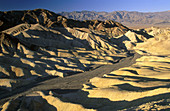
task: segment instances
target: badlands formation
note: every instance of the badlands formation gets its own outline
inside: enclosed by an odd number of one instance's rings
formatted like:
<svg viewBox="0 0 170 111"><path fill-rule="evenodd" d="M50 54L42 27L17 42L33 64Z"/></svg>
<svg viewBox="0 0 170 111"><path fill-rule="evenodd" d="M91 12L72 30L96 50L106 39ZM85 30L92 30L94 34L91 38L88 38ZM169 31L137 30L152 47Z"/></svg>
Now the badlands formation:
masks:
<svg viewBox="0 0 170 111"><path fill-rule="evenodd" d="M92 20L79 21L66 18L44 9L38 9L34 10L0 12L0 95L0 110L5 111L87 111L131 111L136 110L145 111L152 110L154 111L159 110L166 111L170 110L170 43L170 28L162 29L154 27L137 30L133 30L126 27L117 22L109 20L104 21Z"/></svg>

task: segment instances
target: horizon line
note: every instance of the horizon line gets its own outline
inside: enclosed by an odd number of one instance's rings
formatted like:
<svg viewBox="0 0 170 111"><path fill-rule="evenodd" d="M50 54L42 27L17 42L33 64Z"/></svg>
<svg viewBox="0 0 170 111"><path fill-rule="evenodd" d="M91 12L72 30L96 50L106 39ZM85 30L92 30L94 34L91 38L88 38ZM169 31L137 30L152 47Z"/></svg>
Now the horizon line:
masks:
<svg viewBox="0 0 170 111"><path fill-rule="evenodd" d="M73 12L84 12L82 11L87 12L103 12L107 13L118 12L124 12L122 11L131 12L136 12L145 13L149 13L162 12L170 12L170 10L158 11L136 11L122 10L108 11L101 11L87 10L82 10L68 11L56 11L48 9L42 8L37 8L33 9L18 9L6 10L2 11L4 10L0 10L1 12L14 11L20 11L31 10L42 9L50 11L57 13L68 12L68 13Z"/></svg>

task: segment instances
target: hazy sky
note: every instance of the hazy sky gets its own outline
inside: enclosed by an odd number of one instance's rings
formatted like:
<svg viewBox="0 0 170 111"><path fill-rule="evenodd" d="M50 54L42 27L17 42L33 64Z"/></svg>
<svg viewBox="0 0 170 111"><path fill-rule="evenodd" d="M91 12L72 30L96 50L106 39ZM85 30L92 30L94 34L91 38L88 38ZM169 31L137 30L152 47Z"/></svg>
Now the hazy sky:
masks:
<svg viewBox="0 0 170 111"><path fill-rule="evenodd" d="M129 11L151 12L164 11L170 10L170 0L0 0L0 11L17 10L24 10L40 8L47 9L55 12L68 11L68 12L75 11L87 10L90 11L104 11L109 12L116 11L120 11L124 10Z"/></svg>

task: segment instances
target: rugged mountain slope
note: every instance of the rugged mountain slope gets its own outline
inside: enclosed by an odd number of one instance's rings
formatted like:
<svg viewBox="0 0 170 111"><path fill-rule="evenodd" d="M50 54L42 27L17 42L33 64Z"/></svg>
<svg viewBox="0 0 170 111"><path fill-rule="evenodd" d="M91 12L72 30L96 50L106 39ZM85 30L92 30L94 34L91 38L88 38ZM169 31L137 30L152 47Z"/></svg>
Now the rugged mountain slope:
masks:
<svg viewBox="0 0 170 111"><path fill-rule="evenodd" d="M170 26L170 20L169 22L170 16L170 11L160 12L150 12L146 13L138 12L118 11L110 12L104 12L86 11L76 11L72 12L63 12L57 13L69 18L77 20L102 20L100 21L109 20L113 20L121 23L127 26L132 27L138 27L143 26L141 27L148 26L146 27L151 26Z"/></svg>
<svg viewBox="0 0 170 111"><path fill-rule="evenodd" d="M123 29L127 30L128 28L117 22L111 21L106 21L104 22L96 20L90 21L78 21L70 19L68 19L53 12L47 10L41 9L37 9L33 10L17 11L0 12L0 29L1 31L12 27L18 25L22 23L34 24L38 23L44 26L49 27L69 27L74 28L72 27L83 28L88 28L93 29L99 31L99 30L103 31L107 28L115 27L119 27L122 29Z"/></svg>
<svg viewBox="0 0 170 111"><path fill-rule="evenodd" d="M40 9L28 11L21 11L1 12L0 17L1 21L0 44L0 110L5 111L13 110L40 111L54 111L58 110L65 111L89 111L99 111L134 110L169 110L169 82L170 84L169 77L170 70L169 59L169 29L150 28L146 29L142 29L137 31L129 29L119 23L109 20L104 21L94 20L81 21L69 19L46 10ZM132 56L131 51L137 52L143 56L136 60L136 56ZM90 69L94 64L96 69ZM94 77L100 75L103 74L103 77ZM136 64L131 65L135 60ZM81 72L85 73L77 74ZM53 79L48 78L53 77ZM83 78L88 78L87 80Z"/></svg>
<svg viewBox="0 0 170 111"><path fill-rule="evenodd" d="M126 33L129 29L119 23L112 21L106 21L104 22L96 20L94 21L78 21L67 19L52 12L46 10L40 9L28 11L21 11L1 12L1 18L0 18L3 23L0 27L1 31L0 51L0 71L1 69L0 77L3 82L1 82L2 88L6 89L11 90L15 88L29 83L35 80L40 77L54 76L58 76L63 77L74 73L83 72L90 69L91 65L98 64L112 64L119 61L122 57L126 57L128 56L126 48L122 48L113 42L109 42L111 38ZM8 19L12 17L12 19ZM121 44L121 42L118 43Z"/></svg>

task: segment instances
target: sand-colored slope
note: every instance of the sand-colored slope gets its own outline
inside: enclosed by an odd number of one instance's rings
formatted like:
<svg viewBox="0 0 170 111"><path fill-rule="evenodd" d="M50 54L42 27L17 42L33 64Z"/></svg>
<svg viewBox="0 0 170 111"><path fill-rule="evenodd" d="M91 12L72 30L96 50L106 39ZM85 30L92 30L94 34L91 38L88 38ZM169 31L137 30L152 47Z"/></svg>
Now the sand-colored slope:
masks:
<svg viewBox="0 0 170 111"><path fill-rule="evenodd" d="M148 39L153 37L152 35L148 35L146 32L131 30L129 30L129 31L122 35L115 37L113 37L110 39L112 43L114 43L120 47L128 50L133 50L133 49L136 45L138 43L142 43L148 40Z"/></svg>
<svg viewBox="0 0 170 111"><path fill-rule="evenodd" d="M128 67L122 68L116 71L111 72L110 74L106 74L101 78L97 77L90 80L90 84L85 85L83 90L89 92L88 97L91 98L107 98L112 101L135 101L143 98L155 96L159 100L161 100L161 96L156 96L158 95L165 94L169 94L170 90L169 91L170 80L169 82L170 76L169 77L170 72L169 67L170 67L169 62L169 58L168 56L164 58L165 57L149 56L144 56L138 59L137 58L137 63L133 64L131 67ZM156 108L160 109L169 108L168 105L163 106L159 105L161 106ZM157 104L158 100L157 103L155 100L155 104Z"/></svg>
<svg viewBox="0 0 170 111"><path fill-rule="evenodd" d="M168 28L163 28L155 27L151 27L149 28L145 28L144 31L145 31L150 35L154 36L158 36L165 35L163 36L167 35L167 37L170 33L170 29Z"/></svg>
<svg viewBox="0 0 170 111"><path fill-rule="evenodd" d="M153 37L155 38L151 38L146 41L147 42L136 44L138 45L134 48L137 52L138 50L138 53L143 54L158 55L169 55L170 53L169 54L170 43L169 45L170 41L170 38L169 33L170 35L170 30L168 29L163 29L157 28L151 27L153 28L149 28L145 30L149 33L148 34L155 36Z"/></svg>
<svg viewBox="0 0 170 111"><path fill-rule="evenodd" d="M38 93L38 98L42 98L48 102L44 105L50 105L55 108L65 111L66 110L71 111L73 107L76 110L93 110L104 111L131 110L169 110L169 91L170 93L169 87L170 83L169 78L170 69L169 71L169 56L164 57L156 56L144 56L137 59L135 64L128 67L121 68L119 69L103 75L103 77L95 77L90 79L88 83L84 84L82 89L78 91L75 89L70 90L65 89L61 90L56 89L52 89L48 91L39 92L35 92L36 94ZM3 107L4 109L6 104L12 105L13 103L7 102ZM27 101L27 95L24 101ZM29 98L33 101L36 101L32 98Z"/></svg>

